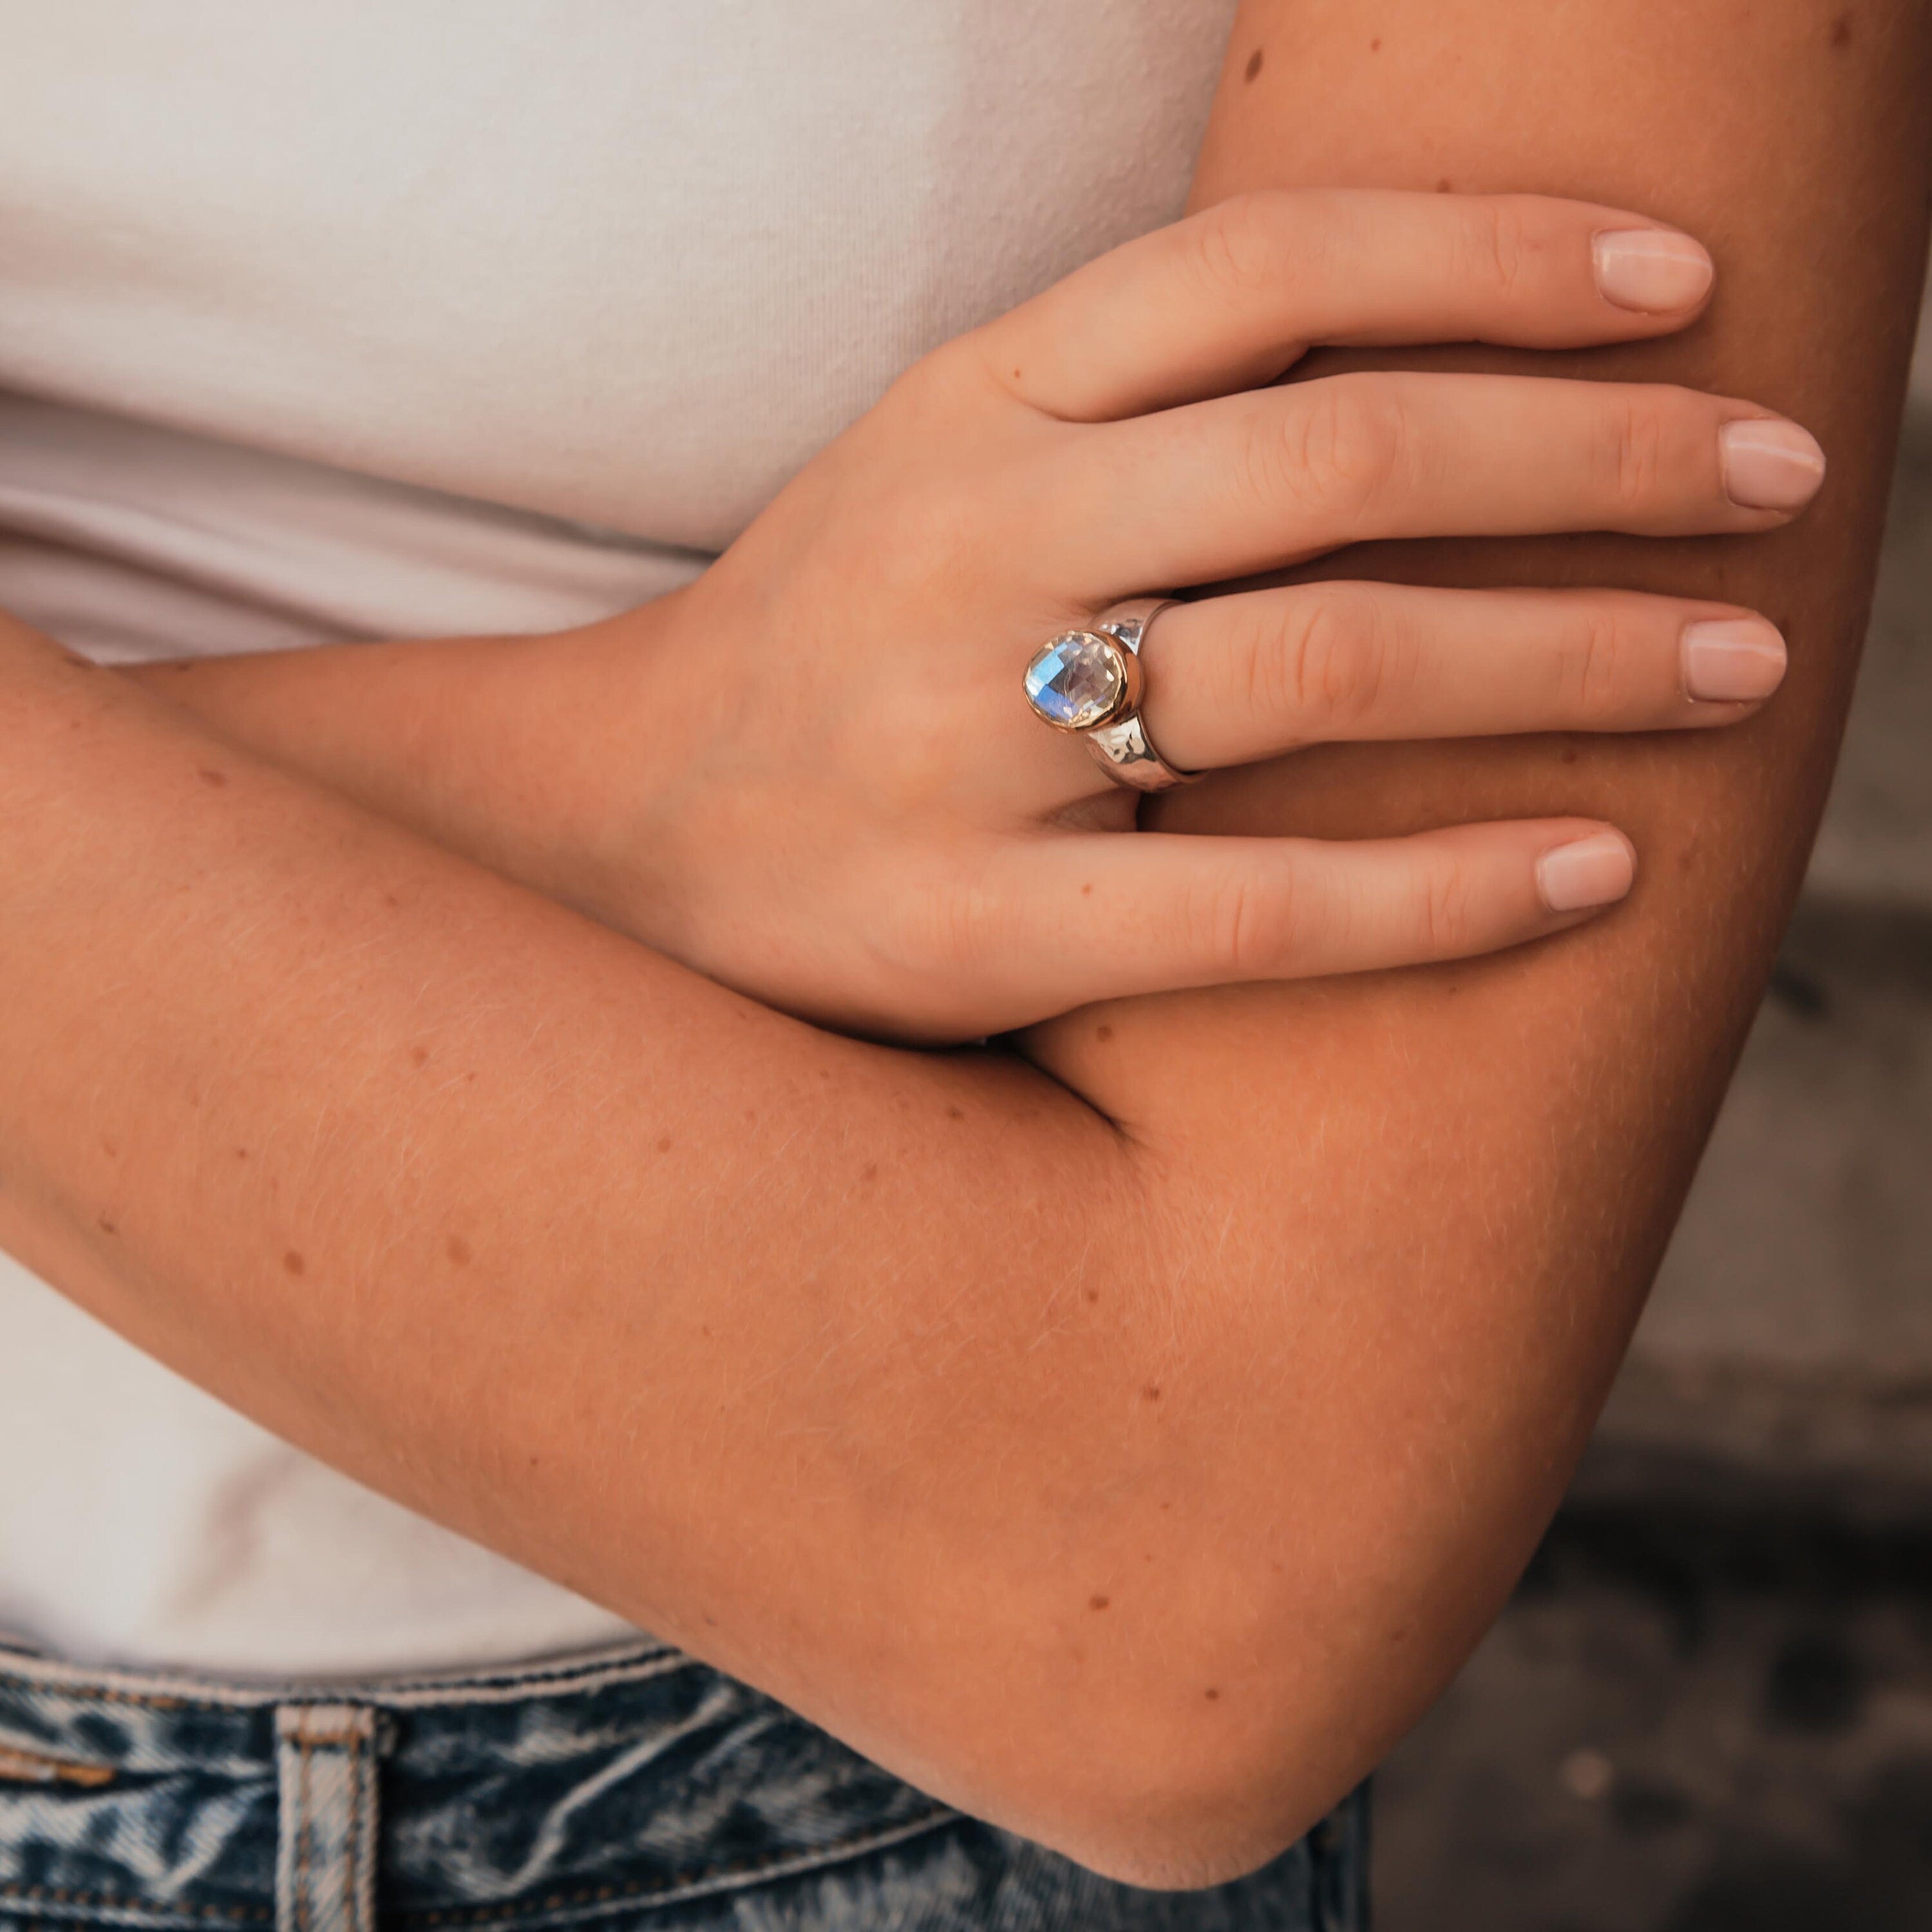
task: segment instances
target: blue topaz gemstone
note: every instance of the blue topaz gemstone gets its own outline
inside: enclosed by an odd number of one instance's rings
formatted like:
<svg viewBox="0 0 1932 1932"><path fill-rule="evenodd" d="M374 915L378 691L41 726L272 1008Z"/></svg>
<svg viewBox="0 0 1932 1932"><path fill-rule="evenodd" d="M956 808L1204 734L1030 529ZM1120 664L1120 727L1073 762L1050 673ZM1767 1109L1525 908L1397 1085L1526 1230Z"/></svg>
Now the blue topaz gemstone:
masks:
<svg viewBox="0 0 1932 1932"><path fill-rule="evenodd" d="M1127 676L1123 649L1111 638L1091 632L1073 630L1053 638L1029 662L1024 676L1028 702L1046 722L1063 730L1082 732L1104 723L1118 710L1126 690Z"/></svg>

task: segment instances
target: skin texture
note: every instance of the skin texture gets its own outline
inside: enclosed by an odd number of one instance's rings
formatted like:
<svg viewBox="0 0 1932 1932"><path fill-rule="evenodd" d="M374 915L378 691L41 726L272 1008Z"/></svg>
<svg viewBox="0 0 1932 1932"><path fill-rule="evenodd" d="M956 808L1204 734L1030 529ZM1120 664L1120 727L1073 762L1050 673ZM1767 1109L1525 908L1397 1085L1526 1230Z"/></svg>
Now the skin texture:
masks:
<svg viewBox="0 0 1932 1932"><path fill-rule="evenodd" d="M1628 828L1646 862L1626 908L1546 944L1454 968L1123 1001L1036 1029L1027 1054L910 1054L834 1037L771 1012L256 760L147 694L11 633L0 644L0 1240L154 1352L341 1466L759 1682L920 1783L1124 1876L1193 1883L1256 1863L1299 1832L1414 1719L1494 1612L1558 1494L1636 1311L1749 1016L1816 819L1862 630L1924 240L1926 23L1916 7L1836 7L1382 2L1250 8L1238 29L1198 193L1294 182L1556 190L1657 213L1712 243L1721 281L1708 320L1681 342L1592 357L1589 369L1710 385L1804 421L1834 459L1826 494L1792 531L1745 542L1459 544L1351 556L1350 573L1457 581L1647 585L1764 610L1791 639L1786 688L1748 724L1694 738L1338 748L1214 782L1158 808L1167 828L1382 834L1493 814L1574 811Z"/></svg>
<svg viewBox="0 0 1932 1932"><path fill-rule="evenodd" d="M1594 344L1685 326L1709 290L1710 265L1688 237L1661 233L1703 271L1666 314L1612 304L1598 286L1593 236L1646 232L1628 211L1537 198L1307 190L1242 196L1132 242L922 361L788 485L702 578L680 595L562 637L354 646L158 668L147 680L234 736L771 1005L854 1031L938 1043L986 1037L1109 995L1373 968L1474 953L1544 934L1628 888L1629 848L1601 825L1531 819L1379 842L1131 837L1136 801L1018 701L1016 672L1037 643L1156 578L1182 585L1309 557L1370 535L1618 528L1643 533L1764 531L1789 520L1822 481L1822 458L1802 430L1739 401L1680 388L1382 371L1230 390L1298 358L1313 337ZM1150 728L1190 766L1228 766L1322 737L1430 737L1455 730L1691 728L1736 723L1748 710L1693 696L1682 645L1694 620L1744 624L1776 656L1775 630L1730 608L1600 592L1564 598L1325 584L1203 598L1160 616L1144 650ZM1739 436L1790 438L1802 448L1780 508L1751 507L1724 452ZM1610 890L1596 900L1538 893L1557 851L1582 838L1607 862ZM1121 313L1159 318L1130 338L1112 330ZM1498 230L1514 237L1519 266L1497 260Z"/></svg>

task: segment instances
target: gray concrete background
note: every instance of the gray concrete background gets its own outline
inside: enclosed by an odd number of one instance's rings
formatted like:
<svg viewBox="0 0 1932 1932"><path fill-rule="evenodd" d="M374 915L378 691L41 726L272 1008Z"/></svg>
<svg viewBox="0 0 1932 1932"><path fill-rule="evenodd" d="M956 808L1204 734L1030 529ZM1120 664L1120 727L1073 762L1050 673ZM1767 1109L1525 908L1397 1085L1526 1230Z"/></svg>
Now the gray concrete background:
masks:
<svg viewBox="0 0 1932 1932"><path fill-rule="evenodd" d="M1840 768L1797 917L1648 1312L1570 1499L1516 1599L1450 1694L1382 1774L1376 1865L1384 1932L1932 1932L1932 306L1928 306L1872 629Z"/></svg>

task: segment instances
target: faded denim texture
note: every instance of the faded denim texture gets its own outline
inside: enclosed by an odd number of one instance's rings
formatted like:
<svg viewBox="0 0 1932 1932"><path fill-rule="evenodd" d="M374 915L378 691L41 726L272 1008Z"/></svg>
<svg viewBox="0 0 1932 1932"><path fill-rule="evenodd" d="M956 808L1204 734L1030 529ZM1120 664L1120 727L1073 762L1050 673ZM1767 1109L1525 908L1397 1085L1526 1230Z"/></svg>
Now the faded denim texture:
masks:
<svg viewBox="0 0 1932 1932"><path fill-rule="evenodd" d="M862 1759L771 1700L680 1653L653 1644L616 1657L517 1673L350 1688L240 1688L83 1669L0 1648L0 1932L88 1926L335 1932L462 1932L462 1928L586 1928L586 1932L1360 1932L1366 1925L1366 1800L1360 1793L1282 1858L1246 1880L1199 1892L1162 1894L1111 1883L1035 1845L960 1816Z"/></svg>

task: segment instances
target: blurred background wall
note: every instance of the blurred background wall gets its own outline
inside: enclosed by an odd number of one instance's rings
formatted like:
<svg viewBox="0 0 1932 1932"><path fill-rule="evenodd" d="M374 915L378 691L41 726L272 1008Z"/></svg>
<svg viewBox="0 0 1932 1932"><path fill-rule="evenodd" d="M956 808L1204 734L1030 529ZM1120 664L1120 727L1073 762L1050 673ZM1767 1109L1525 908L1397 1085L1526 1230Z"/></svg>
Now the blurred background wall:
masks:
<svg viewBox="0 0 1932 1932"><path fill-rule="evenodd" d="M1443 1702L1382 1775L1376 1861L1382 1932L1932 1932L1932 303L1928 305L1894 489L1882 574L1842 764L1794 926L1645 1321L1575 1488L1512 1606Z"/></svg>

